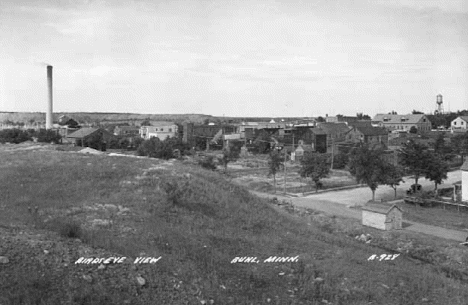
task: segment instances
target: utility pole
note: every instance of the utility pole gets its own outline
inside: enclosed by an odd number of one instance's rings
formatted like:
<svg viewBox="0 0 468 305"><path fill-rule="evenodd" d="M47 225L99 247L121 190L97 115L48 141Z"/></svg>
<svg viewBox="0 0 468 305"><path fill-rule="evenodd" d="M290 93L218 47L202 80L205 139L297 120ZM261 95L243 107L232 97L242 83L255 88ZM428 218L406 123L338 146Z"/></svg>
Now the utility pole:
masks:
<svg viewBox="0 0 468 305"><path fill-rule="evenodd" d="M334 140L332 137L332 147L331 162L331 170L333 170L334 153Z"/></svg>
<svg viewBox="0 0 468 305"><path fill-rule="evenodd" d="M284 184L283 191L285 195L286 193L286 174L287 176L286 168L287 154L287 150L285 145L284 150L285 155L284 162Z"/></svg>

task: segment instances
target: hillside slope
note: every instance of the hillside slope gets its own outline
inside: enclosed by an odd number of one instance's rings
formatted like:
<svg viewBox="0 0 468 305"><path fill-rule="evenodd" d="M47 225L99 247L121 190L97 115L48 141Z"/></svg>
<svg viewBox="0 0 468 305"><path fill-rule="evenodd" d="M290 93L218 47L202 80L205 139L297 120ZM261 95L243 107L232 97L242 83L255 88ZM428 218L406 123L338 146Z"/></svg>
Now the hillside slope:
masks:
<svg viewBox="0 0 468 305"><path fill-rule="evenodd" d="M7 257L8 261L0 259L0 304L466 304L468 287L464 281L448 278L432 265L418 262L402 254L394 260L368 261L369 255L385 253L382 249L360 242L332 228L340 220L331 218L323 222L293 217L274 208L266 201L250 194L244 189L231 184L220 174L203 170L184 162L85 154L51 150L4 150L0 149L0 256ZM106 265L94 264L74 264L79 258L112 257L127 257L123 263ZM299 257L297 262L269 263L263 261L271 256ZM134 264L135 258L144 256L161 258L154 264ZM234 257L257 257L258 263L231 263Z"/></svg>

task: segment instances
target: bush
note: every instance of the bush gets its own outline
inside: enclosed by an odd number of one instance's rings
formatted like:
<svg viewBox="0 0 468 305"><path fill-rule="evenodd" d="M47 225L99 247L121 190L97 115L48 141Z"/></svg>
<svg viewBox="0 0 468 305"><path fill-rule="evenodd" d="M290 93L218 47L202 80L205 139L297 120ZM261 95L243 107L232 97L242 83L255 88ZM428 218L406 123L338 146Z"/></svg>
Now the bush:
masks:
<svg viewBox="0 0 468 305"><path fill-rule="evenodd" d="M333 169L345 169L346 166L348 162L348 154L339 152L341 153L336 154L333 159L334 159Z"/></svg>
<svg viewBox="0 0 468 305"><path fill-rule="evenodd" d="M142 142L138 147L137 152L138 155L164 159L170 159L176 157L175 151L179 151L180 155L182 155L189 150L189 146L185 143L183 143L180 139L176 138L167 138L162 141L158 138L152 138Z"/></svg>
<svg viewBox="0 0 468 305"><path fill-rule="evenodd" d="M50 142L52 142L56 144L60 143L61 137L58 133L57 131L52 130L40 129L39 131L34 133L34 136L37 137L38 142L52 143Z"/></svg>
<svg viewBox="0 0 468 305"><path fill-rule="evenodd" d="M204 158L199 160L198 163L201 166L206 169L211 170L216 170L217 168L215 161L213 156L208 156Z"/></svg>
<svg viewBox="0 0 468 305"><path fill-rule="evenodd" d="M19 129L3 129L5 130L0 130L0 143L6 143L6 142L18 144L32 139L30 135L27 131L23 131Z"/></svg>

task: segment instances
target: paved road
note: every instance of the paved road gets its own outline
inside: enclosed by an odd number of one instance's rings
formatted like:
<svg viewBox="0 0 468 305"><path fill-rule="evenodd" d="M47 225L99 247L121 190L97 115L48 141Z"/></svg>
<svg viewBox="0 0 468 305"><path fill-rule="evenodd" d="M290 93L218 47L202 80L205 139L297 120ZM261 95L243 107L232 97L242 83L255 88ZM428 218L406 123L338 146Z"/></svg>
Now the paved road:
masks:
<svg viewBox="0 0 468 305"><path fill-rule="evenodd" d="M311 195L304 197L284 197L280 195L274 195L257 192L251 192L261 197L278 197L278 199L284 199L291 202L296 206L318 210L331 215L334 215L361 220L361 211L349 208L355 206L363 206L371 197L371 192L369 188L358 188ZM411 226L403 228L406 230L458 241L464 241L468 235L468 232L452 230L434 226L403 220ZM394 195L393 188L382 186L376 192L376 199L384 198L385 199L392 199ZM448 173L448 178L442 187L450 186L453 182L461 180L461 171L456 171ZM407 179L407 182L402 184L399 188L397 194L404 195L405 192L415 181ZM424 189L433 189L433 183L425 179L421 179L418 183L422 185Z"/></svg>
<svg viewBox="0 0 468 305"><path fill-rule="evenodd" d="M349 206L359 206L363 205L372 198L372 192L367 186L362 188L357 188L346 190L331 192L327 192L315 194L311 194L305 197L308 198L313 198L317 200L322 200L335 202ZM375 196L376 200L385 199L383 200L389 201L394 199L394 190L388 186L379 186L376 191ZM452 183L461 180L461 170L448 173L448 179L444 181L444 184L438 186L438 188L448 187L452 187ZM414 183L414 179L404 178L405 182L400 184L397 189L397 197L402 198L410 187ZM433 182L424 178L419 178L418 183L422 185L423 190L433 190L434 186Z"/></svg>

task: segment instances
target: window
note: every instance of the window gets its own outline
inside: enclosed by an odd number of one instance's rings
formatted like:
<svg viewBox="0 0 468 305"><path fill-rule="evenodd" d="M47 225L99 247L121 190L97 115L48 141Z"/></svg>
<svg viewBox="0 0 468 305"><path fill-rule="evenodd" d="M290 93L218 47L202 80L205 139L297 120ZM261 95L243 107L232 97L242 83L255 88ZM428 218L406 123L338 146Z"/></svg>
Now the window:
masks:
<svg viewBox="0 0 468 305"><path fill-rule="evenodd" d="M462 120L461 125L464 125L464 122Z"/></svg>
<svg viewBox="0 0 468 305"><path fill-rule="evenodd" d="M454 125L457 125L457 122L455 120Z"/></svg>
<svg viewBox="0 0 468 305"><path fill-rule="evenodd" d="M172 128L169 128L169 132L172 132Z"/></svg>

